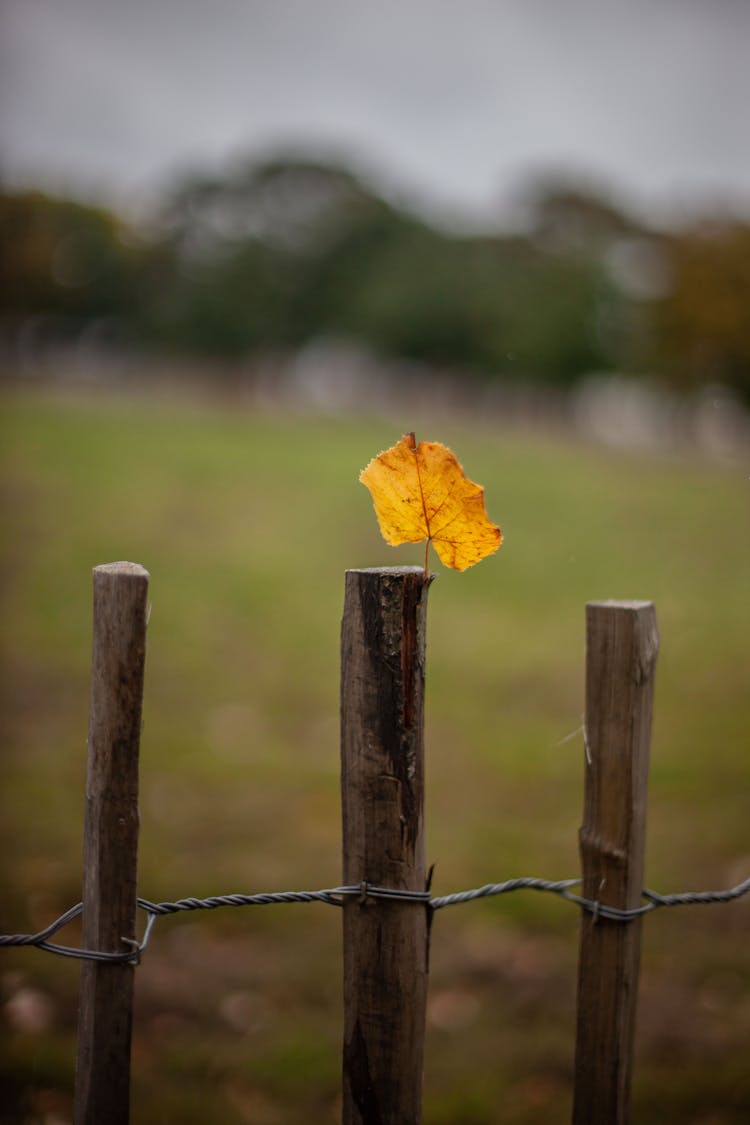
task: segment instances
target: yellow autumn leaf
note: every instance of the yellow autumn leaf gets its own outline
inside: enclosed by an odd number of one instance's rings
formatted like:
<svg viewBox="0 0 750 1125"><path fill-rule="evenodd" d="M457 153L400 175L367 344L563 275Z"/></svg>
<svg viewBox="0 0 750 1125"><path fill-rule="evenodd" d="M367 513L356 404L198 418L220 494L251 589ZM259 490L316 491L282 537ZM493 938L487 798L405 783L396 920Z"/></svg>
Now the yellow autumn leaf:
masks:
<svg viewBox="0 0 750 1125"><path fill-rule="evenodd" d="M466 477L453 452L441 443L420 441L417 445L414 433L407 433L393 446L372 459L358 478L370 490L382 536L390 545L427 540L425 555L425 574L427 569L427 550L431 541L443 565L463 571L499 548L503 538L500 529L487 518L483 488Z"/></svg>

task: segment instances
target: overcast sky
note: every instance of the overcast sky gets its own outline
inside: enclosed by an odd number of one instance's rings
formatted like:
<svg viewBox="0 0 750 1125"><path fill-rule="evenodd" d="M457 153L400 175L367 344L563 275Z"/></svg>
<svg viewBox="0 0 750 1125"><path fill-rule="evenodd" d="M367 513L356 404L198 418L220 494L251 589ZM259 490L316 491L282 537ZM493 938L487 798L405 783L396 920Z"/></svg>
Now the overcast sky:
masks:
<svg viewBox="0 0 750 1125"><path fill-rule="evenodd" d="M706 201L750 210L750 2L740 0L247 0L0 0L0 173L4 180L105 198L124 207L183 167L212 168L237 155L287 147L336 150L447 214L452 208L489 216L535 170L577 171L614 190L623 201L665 217Z"/></svg>

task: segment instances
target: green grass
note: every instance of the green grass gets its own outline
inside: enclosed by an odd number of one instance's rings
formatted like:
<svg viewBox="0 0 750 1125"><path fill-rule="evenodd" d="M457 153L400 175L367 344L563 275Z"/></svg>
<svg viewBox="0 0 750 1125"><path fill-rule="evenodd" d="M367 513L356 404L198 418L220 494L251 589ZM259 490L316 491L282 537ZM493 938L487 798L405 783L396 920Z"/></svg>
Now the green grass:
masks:
<svg viewBox="0 0 750 1125"><path fill-rule="evenodd" d="M140 888L149 898L331 885L339 880L338 639L345 568L421 562L421 547L390 549L382 541L358 470L406 429L449 443L486 491L489 514L502 525L507 541L498 554L463 575L442 570L430 591L427 700L427 840L436 894L525 873L561 878L576 873L582 778L581 725L584 603L606 597L654 599L661 631L649 811L648 883L666 891L726 885L749 873L750 539L748 464L728 467L622 454L512 431L499 419L407 417L399 423L255 413L215 401L15 391L4 393L3 605L2 932L40 927L79 897L93 565L127 557L151 571L151 611L142 750ZM161 921L139 974L134 1067L134 1121L296 1122L336 1120L340 987L339 916L323 907L277 907ZM569 1118L577 918L569 906L543 896L523 895L447 911L435 919L425 1123L561 1122ZM655 915L645 923L637 1104L643 1122L706 1122L705 1089L712 1088L710 1121L732 1123L750 1108L750 1083L740 1063L750 1032L746 958L750 912L747 900L730 906ZM34 951L2 953L5 991L34 987L49 996L55 1016L46 1031L10 1033L21 1122L42 1120L43 1094L69 1100L72 1071L59 1062L75 1024L76 968Z"/></svg>

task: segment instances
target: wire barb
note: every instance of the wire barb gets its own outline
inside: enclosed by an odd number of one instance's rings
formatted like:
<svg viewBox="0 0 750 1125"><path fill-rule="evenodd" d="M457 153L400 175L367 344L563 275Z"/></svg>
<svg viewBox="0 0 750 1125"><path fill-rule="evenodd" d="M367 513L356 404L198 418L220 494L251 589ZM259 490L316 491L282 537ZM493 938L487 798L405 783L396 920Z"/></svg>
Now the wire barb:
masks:
<svg viewBox="0 0 750 1125"><path fill-rule="evenodd" d="M433 898L429 892L376 886L368 883L311 891L289 891L252 894L230 894L203 898L189 897L170 902L155 902L142 898L137 899L137 906L148 915L142 940L121 939L132 948L121 953L90 950L57 944L49 940L61 929L82 914L82 903L71 908L44 929L35 934L0 935L0 947L32 946L61 956L118 964L139 965L158 917L185 911L211 910L227 906L235 907L317 902L342 908L347 898L357 898L362 902L372 899L385 901L421 904L433 910L523 890L532 890L554 894L576 905L599 920L628 923L660 907L728 903L750 892L750 877L734 887L721 891L687 892L663 895L650 889L643 889L642 896L646 901L642 906L626 909L609 906L574 893L570 889L581 884L577 878L553 881L530 877L522 877Z"/></svg>

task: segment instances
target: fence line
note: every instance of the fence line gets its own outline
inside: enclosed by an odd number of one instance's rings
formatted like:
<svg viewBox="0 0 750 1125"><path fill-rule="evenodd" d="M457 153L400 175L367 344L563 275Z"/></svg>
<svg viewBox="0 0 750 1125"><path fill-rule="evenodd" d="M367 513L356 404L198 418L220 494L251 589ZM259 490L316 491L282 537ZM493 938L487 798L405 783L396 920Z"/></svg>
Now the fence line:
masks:
<svg viewBox="0 0 750 1125"><path fill-rule="evenodd" d="M477 888L434 897L428 892L413 892L365 885L336 887L314 891L286 891L249 894L234 893L203 898L188 897L172 901L155 902L142 898L137 899L137 906L148 915L144 936L131 950L119 954L59 945L48 940L83 913L83 903L76 904L42 930L34 934L0 935L0 947L34 947L50 953L71 958L138 964L147 948L153 927L158 918L188 911L208 911L226 907L319 903L342 908L346 896L401 901L424 905L434 911L491 897L526 890L551 893L577 906L594 917L622 923L630 922L661 907L726 904L750 893L750 877L733 887L723 890L662 894L647 888L641 892L647 903L637 908L620 910L569 892L570 888L581 884L581 879L549 880L533 877L521 877L487 885Z"/></svg>
<svg viewBox="0 0 750 1125"><path fill-rule="evenodd" d="M176 912L315 901L342 909L344 937L343 1125L420 1125L427 969L434 911L524 889L551 893L578 907L581 913L573 1109L573 1125L628 1125L641 918L660 907L728 903L750 892L750 877L728 890L661 894L643 887L646 794L654 673L659 642L653 605L647 602L591 602L586 608L585 802L580 841L583 879L516 878L446 895L432 896L424 859L423 765L425 617L429 586L420 567L347 571L342 631L341 731L344 868L342 885L322 890L236 894L158 902L136 897L137 773L145 651L147 572L137 565L120 563L94 569L94 636L86 800L83 900L37 934L0 935L0 947L32 947L82 961L75 1109L75 1125L128 1125L133 978L157 919ZM51 938L82 914L82 948L59 944ZM134 934L138 908L148 915L142 939Z"/></svg>

